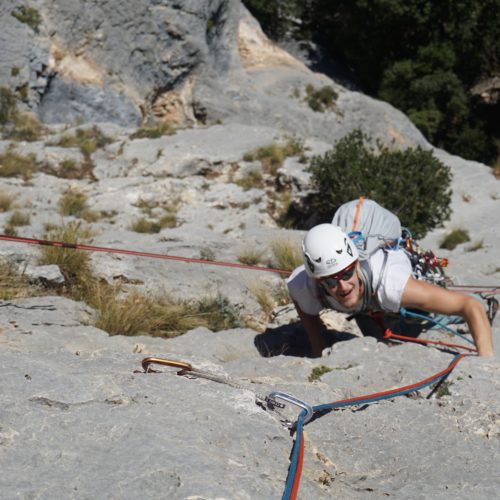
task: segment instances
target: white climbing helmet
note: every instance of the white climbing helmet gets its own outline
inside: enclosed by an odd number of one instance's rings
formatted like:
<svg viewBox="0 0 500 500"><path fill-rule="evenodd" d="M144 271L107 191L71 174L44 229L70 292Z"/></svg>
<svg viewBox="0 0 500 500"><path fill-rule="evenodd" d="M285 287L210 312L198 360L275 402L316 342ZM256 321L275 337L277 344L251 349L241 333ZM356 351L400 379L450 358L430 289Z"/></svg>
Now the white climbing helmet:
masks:
<svg viewBox="0 0 500 500"><path fill-rule="evenodd" d="M323 277L338 273L350 265L357 260L359 256L358 251L349 236L338 227L328 223L324 223L316 226L309 230L302 243L302 247L304 258L305 269L310 276L317 278Z"/></svg>

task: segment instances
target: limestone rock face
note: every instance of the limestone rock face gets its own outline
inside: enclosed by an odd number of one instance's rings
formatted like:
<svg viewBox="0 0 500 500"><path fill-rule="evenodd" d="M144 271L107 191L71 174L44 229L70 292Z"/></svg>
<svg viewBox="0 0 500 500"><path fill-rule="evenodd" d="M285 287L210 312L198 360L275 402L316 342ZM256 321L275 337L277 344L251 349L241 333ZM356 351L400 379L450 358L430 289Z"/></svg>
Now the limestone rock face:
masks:
<svg viewBox="0 0 500 500"><path fill-rule="evenodd" d="M259 264L275 266L272 243L285 240L298 249L305 231L282 228L277 222L287 203L286 193L296 201L311 193L308 159L328 151L336 140L357 128L388 145L430 148L453 172L452 220L430 233L420 244L437 251L444 234L457 227L468 228L472 244L438 252L451 261L448 273L457 284L498 286L500 233L498 214L500 188L489 168L433 148L401 112L344 86L333 76L319 74L266 39L256 22L237 0L36 1L41 22L35 28L12 17L12 10L25 5L17 1L0 3L0 85L9 87L48 124L46 134L36 142L0 141L0 155L14 150L36 164L29 176L0 177L0 193L12 206L0 209L0 234L7 231L14 211L21 212L30 223L13 227L19 237L42 238L47 226L76 223L92 229L92 246L145 252L166 258L147 258L123 253L91 252L91 268L97 279L151 296L168 294L188 302L222 296L247 325L218 331L198 327L176 338L111 336L95 327L96 312L88 305L58 295L65 279L58 266L40 266L40 246L0 240L0 259L18 267L23 279L37 283L40 297L10 299L2 286L0 305L0 489L2 498L227 499L277 498L283 494L294 437L281 421L297 419L298 406L270 409L262 401L271 391L283 391L314 406L410 385L445 369L454 357L449 351L406 343L393 346L362 335L353 321L335 312L323 312L330 345L317 360L309 357L309 345L292 303L283 298L283 278L278 273L211 264L209 260L238 265L250 254L260 256ZM298 498L423 498L490 499L499 496L500 366L498 359L469 358L460 362L442 385L427 387L409 395L322 414L306 425L304 463ZM273 169L255 157L256 149L287 143L291 138L300 142L304 149ZM333 108L318 114L304 100L306 85L331 85L339 95ZM111 140L93 152L62 146L60 139L96 127ZM204 378L177 375L173 368L152 366L161 373L143 373L141 360L152 356L184 361L206 374ZM155 138L135 136L138 123L152 115L173 125L174 133ZM61 201L68 191L79 192L86 201L85 213L61 215ZM158 222L168 213L172 223L153 232L136 232L133 225L140 219ZM281 301L269 310L257 296L259 287ZM447 341L447 333L431 330L424 336ZM499 342L498 317L492 327L497 351Z"/></svg>
<svg viewBox="0 0 500 500"><path fill-rule="evenodd" d="M165 496L169 498L278 498L283 492L292 440L280 418L295 419L300 409L290 404L279 413L256 404L256 399L278 389L315 405L412 384L446 367L452 357L447 353L408 344L390 348L370 338L356 337L336 344L319 360L290 356L262 357L256 347L256 332L245 329L215 332L200 328L175 339L111 337L99 330L85 325L89 312L84 305L54 296L0 304L8 324L2 325L0 358L3 406L0 416L0 463L3 472L0 483L4 497L87 498L91 496L117 498ZM500 485L497 473L500 405L498 395L499 364L469 360L458 366L449 379L448 395L438 396L430 389L368 406L348 408L321 416L306 426L304 467L299 496L309 498L364 498L368 492L377 498L385 496L455 498L494 498ZM150 364L162 373L142 373L141 360L154 355L187 362L227 383L175 375L175 369ZM318 366L331 370L313 382L308 380Z"/></svg>
<svg viewBox="0 0 500 500"><path fill-rule="evenodd" d="M2 47L0 54L3 70L0 84L15 87L26 86L25 100L48 123L79 121L108 121L124 125L136 123L167 99L170 92L180 93L190 78L200 79L222 77L238 65L236 36L239 17L239 2L222 0L179 2L174 0L142 1L125 4L119 1L91 2L69 2L56 0L42 2L35 8L41 17L41 22L35 32L10 14L18 5L4 6L1 24ZM20 72L12 75L12 68L19 68Z"/></svg>

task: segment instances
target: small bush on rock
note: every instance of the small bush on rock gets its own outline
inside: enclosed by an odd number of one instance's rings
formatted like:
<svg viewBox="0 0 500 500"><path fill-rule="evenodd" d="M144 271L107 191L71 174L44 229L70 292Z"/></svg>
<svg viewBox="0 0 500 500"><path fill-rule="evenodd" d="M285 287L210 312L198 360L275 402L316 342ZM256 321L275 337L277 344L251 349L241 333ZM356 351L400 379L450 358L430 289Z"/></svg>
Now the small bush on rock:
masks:
<svg viewBox="0 0 500 500"><path fill-rule="evenodd" d="M277 285L273 286L260 282L255 281L248 286L248 289L255 299L261 308L266 321L270 321L272 319L272 315L274 308L288 304L290 301L287 288L284 281L280 281Z"/></svg>
<svg viewBox="0 0 500 500"><path fill-rule="evenodd" d="M155 124L156 125L140 127L137 131L130 135L130 139L134 139L147 138L152 139L159 138L165 135L173 135L175 132L169 124L164 122L159 122Z"/></svg>
<svg viewBox="0 0 500 500"><path fill-rule="evenodd" d="M73 216L80 217L87 208L87 198L85 194L77 189L73 188L68 188L63 194L60 199L58 204L61 215L66 216Z"/></svg>
<svg viewBox="0 0 500 500"><path fill-rule="evenodd" d="M284 144L273 143L256 149L256 150L245 153L243 157L243 161L253 161L258 160L261 162L264 172L274 175L279 167L283 164L284 160L288 157L303 155L304 150L304 146L301 140L292 137L287 139L286 143Z"/></svg>
<svg viewBox="0 0 500 500"><path fill-rule="evenodd" d="M55 143L56 146L70 148L79 148L82 154L87 158L98 149L103 147L113 142L113 140L105 135L96 125L88 129L77 129L73 135L68 134L62 135L58 142Z"/></svg>
<svg viewBox="0 0 500 500"><path fill-rule="evenodd" d="M242 188L243 190L247 191L253 188L258 189L263 187L263 178L261 172L257 170L252 170L247 172L244 176L236 181L236 184Z"/></svg>
<svg viewBox="0 0 500 500"><path fill-rule="evenodd" d="M6 139L10 139L18 141L22 141L33 142L38 140L48 131L40 122L36 116L28 113L16 113L13 118L10 126L4 129L4 133L3 134Z"/></svg>
<svg viewBox="0 0 500 500"><path fill-rule="evenodd" d="M137 290L133 290L126 294L120 293L120 287L98 284L93 287L93 293L89 295L89 304L96 309L97 313L95 321L95 326L113 335L117 334L130 336L141 335L149 335L159 337L175 337L183 334L192 329L204 326L214 331L218 331L241 326L238 314L225 298L218 296L214 298L208 297L196 302L179 300L166 295L156 297L145 294Z"/></svg>
<svg viewBox="0 0 500 500"><path fill-rule="evenodd" d="M2 191L0 191L0 212L5 212L9 211L14 201L14 197Z"/></svg>
<svg viewBox="0 0 500 500"><path fill-rule="evenodd" d="M317 89L312 85L306 85L306 97L305 99L310 108L314 111L319 112L323 112L334 107L336 100L338 96L337 92L330 86L324 86L318 89Z"/></svg>
<svg viewBox="0 0 500 500"><path fill-rule="evenodd" d="M246 265L254 266L262 263L262 260L265 252L263 250L259 250L254 246L250 245L242 251L238 256L238 261Z"/></svg>
<svg viewBox="0 0 500 500"><path fill-rule="evenodd" d="M35 33L39 33L39 27L42 21L42 18L40 14L35 8L23 6L20 6L11 12L11 15L19 21L28 25Z"/></svg>
<svg viewBox="0 0 500 500"><path fill-rule="evenodd" d="M31 154L27 156L16 153L13 147L11 147L4 153L0 155L0 177L21 177L25 180L29 180L33 174L39 167L35 155Z"/></svg>
<svg viewBox="0 0 500 500"><path fill-rule="evenodd" d="M428 230L441 226L443 222L449 218L451 195L450 185L451 179L450 169L435 157L431 151L426 151L419 147L402 151L394 151L379 144L374 147L369 139L360 130L356 130L336 143L334 148L322 156L313 157L308 168L312 175L312 185L316 192L311 198L310 215L315 214L323 221L331 221L333 214L340 205L362 195L376 201L399 217L403 226L408 227L416 238L422 238Z"/></svg>
<svg viewBox="0 0 500 500"><path fill-rule="evenodd" d="M441 243L440 248L451 250L455 248L460 244L470 241L469 235L467 231L462 229L454 229L451 233L447 234Z"/></svg>
<svg viewBox="0 0 500 500"><path fill-rule="evenodd" d="M332 371L332 368L330 368L324 365L322 365L312 369L311 373L308 378L308 381L312 383L318 380L320 380L321 376Z"/></svg>
<svg viewBox="0 0 500 500"><path fill-rule="evenodd" d="M22 212L18 211L14 211L16 212L13 212L8 220L8 224L12 226L24 226L29 225L30 221L30 217L29 214Z"/></svg>

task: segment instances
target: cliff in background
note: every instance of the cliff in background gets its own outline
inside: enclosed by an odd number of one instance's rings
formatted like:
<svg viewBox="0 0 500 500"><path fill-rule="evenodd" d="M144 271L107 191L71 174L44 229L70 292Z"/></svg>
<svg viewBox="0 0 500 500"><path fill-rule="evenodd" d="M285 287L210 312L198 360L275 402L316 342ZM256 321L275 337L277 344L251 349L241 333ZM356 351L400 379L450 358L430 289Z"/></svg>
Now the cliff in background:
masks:
<svg viewBox="0 0 500 500"><path fill-rule="evenodd" d="M39 25L21 22L10 14L24 3L3 1L0 7L0 87L10 87L23 102L19 106L36 114L49 128L39 141L13 143L17 153L33 154L39 165L53 165L35 170L30 178L0 177L0 188L16 199L16 209L29 214L29 224L17 227L19 236L40 237L47 223L81 221L77 216L60 216L57 201L70 187L84 193L91 211L105 215L91 223L94 245L198 258L210 251L216 260L235 262L249 247L261 251L264 259L271 259L270 243L283 237L298 246L303 232L280 228L275 217L283 202L278 196L284 187L297 199L309 191L309 177L302 159L291 154L274 173L245 154L272 143L283 144L292 136L303 140L305 159L323 152L356 127L394 147L420 146L433 149L402 113L388 105L349 90L329 76L312 72L307 65L268 41L253 18L236 0L66 2L43 0L30 4L40 15ZM255 404L255 396L281 389L314 405L418 382L446 367L453 357L446 351L407 344L392 346L364 337L343 315L331 314L332 345L320 359L307 358L307 343L290 303L265 314L252 291L256 281L272 289L283 284L278 274L98 253L92 255L92 266L99 279L152 293L164 291L191 302L205 295L222 295L255 326L214 332L200 327L174 339L112 336L90 325L95 312L88 305L53 295L0 302L0 358L3 404L0 413L0 487L6 498L151 498L278 498L283 491L293 441L276 413ZM332 412L307 424L304 471L299 492L301 498L386 498L493 498L500 487L497 470L500 430L500 364L495 360L464 360L449 378L439 398L431 388L371 406ZM457 283L496 285L499 277L498 183L485 166L433 150L453 170L453 216L446 226L430 233L422 243L435 250L444 234L454 227L466 227L479 249L469 252L464 245L442 254L450 259L449 273ZM235 382L231 384L176 376L169 369L160 374L137 373L145 356L173 357ZM38 247L1 241L0 253L38 281L56 279L37 263ZM86 156L80 149L57 146L61 136L97 125L112 141ZM176 224L149 235L132 231L130 225L150 207L149 217L160 218L164 206L176 205ZM304 100L306 86L331 85L338 94L334 108L322 113L312 110ZM138 126L154 120L168 122L177 132L154 139L133 136ZM54 174L67 159L78 165L90 160L93 175L69 179ZM261 172L263 183L247 189L240 182L251 171ZM12 213L0 211L0 226L5 227ZM0 155L12 148L12 141L1 140ZM296 419L297 408L287 404L287 418ZM313 382L312 374L325 367L323 374ZM446 338L446 333L428 332L434 338ZM499 329L493 325L497 345Z"/></svg>

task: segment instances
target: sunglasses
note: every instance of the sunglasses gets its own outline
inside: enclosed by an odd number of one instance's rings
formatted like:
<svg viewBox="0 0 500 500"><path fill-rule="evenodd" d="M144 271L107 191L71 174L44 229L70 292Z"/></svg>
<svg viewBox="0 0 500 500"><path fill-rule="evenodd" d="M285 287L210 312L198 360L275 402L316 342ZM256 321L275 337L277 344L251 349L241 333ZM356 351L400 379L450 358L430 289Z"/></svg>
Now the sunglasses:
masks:
<svg viewBox="0 0 500 500"><path fill-rule="evenodd" d="M320 279L319 282L324 288L333 288L338 286L340 281L346 281L352 278L355 273L357 260L350 265L346 268L340 272Z"/></svg>

